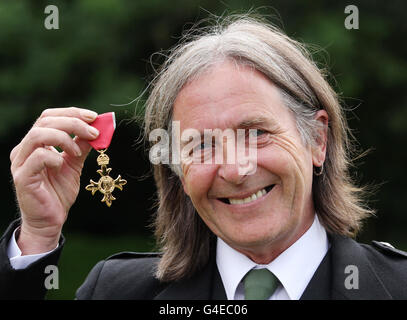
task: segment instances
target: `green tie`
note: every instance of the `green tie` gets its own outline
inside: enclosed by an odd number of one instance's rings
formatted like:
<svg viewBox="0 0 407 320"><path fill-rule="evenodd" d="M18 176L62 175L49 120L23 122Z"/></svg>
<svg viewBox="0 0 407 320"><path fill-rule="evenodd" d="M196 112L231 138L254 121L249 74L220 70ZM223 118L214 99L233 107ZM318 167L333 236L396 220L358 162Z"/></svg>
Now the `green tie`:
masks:
<svg viewBox="0 0 407 320"><path fill-rule="evenodd" d="M264 268L265 269L253 269L248 272L244 278L245 300L267 300L273 293L277 287L279 283L277 278L268 269Z"/></svg>

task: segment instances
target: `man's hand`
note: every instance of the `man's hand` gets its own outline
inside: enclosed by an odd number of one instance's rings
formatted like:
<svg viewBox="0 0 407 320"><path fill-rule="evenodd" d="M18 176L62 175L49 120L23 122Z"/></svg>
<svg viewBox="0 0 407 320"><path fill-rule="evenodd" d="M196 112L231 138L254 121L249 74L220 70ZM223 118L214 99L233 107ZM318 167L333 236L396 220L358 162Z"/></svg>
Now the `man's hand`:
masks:
<svg viewBox="0 0 407 320"><path fill-rule="evenodd" d="M56 247L61 233L62 227L67 218L68 212L79 192L81 171L87 155L91 149L87 141L95 139L99 134L97 130L88 124L94 121L97 116L96 112L72 107L66 108L48 109L44 111L24 138L10 153L11 169L22 220L19 238L17 242L23 255L40 253L52 250ZM54 146L62 148L63 152L58 152ZM75 139L71 138L70 134L75 134Z"/></svg>

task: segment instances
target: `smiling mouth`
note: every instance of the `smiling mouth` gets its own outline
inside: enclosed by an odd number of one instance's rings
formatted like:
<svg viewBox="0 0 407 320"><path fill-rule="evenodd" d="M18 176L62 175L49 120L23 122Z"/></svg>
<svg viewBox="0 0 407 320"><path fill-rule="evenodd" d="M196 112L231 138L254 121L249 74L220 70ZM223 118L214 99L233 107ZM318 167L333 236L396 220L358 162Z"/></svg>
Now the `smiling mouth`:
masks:
<svg viewBox="0 0 407 320"><path fill-rule="evenodd" d="M262 197L272 190L275 185L275 184L268 186L255 192L251 195L245 198L218 198L218 200L219 200L226 204L244 204L252 202Z"/></svg>

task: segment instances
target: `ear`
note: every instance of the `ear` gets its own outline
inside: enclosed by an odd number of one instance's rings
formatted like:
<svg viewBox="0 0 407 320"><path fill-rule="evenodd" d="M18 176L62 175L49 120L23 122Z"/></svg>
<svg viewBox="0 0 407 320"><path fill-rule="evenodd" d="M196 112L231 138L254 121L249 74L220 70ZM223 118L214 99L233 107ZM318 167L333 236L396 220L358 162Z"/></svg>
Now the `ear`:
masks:
<svg viewBox="0 0 407 320"><path fill-rule="evenodd" d="M189 193L188 188L184 179L185 178L180 178L183 188L185 193L189 196Z"/></svg>
<svg viewBox="0 0 407 320"><path fill-rule="evenodd" d="M320 123L320 127L318 130L318 136L316 139L314 147L312 149L312 153L313 165L317 167L321 167L325 160L326 154L327 140L328 126L329 118L327 112L324 110L320 110L315 114L315 119Z"/></svg>

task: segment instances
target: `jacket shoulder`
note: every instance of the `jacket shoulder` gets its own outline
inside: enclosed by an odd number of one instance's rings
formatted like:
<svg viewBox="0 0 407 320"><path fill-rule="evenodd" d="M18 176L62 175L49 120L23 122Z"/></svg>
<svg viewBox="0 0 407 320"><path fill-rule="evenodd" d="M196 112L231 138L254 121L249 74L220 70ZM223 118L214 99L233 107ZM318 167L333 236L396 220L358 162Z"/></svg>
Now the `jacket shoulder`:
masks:
<svg viewBox="0 0 407 320"><path fill-rule="evenodd" d="M161 254L152 252L143 253L137 252L121 252L110 256L96 265L89 274L82 286L78 290L76 295L77 299L96 299L100 300L111 299L151 299L159 292L162 285L155 275L156 268L160 258Z"/></svg>
<svg viewBox="0 0 407 320"><path fill-rule="evenodd" d="M150 258L160 258L162 254L158 252L137 252L123 251L125 252L120 252L112 255L106 258L105 260L112 260L116 259L123 260L133 259Z"/></svg>
<svg viewBox="0 0 407 320"><path fill-rule="evenodd" d="M407 252L397 249L388 243L376 241L372 241L371 245L363 245L371 266L376 274L381 280L393 299L406 299L407 295Z"/></svg>
<svg viewBox="0 0 407 320"><path fill-rule="evenodd" d="M392 245L386 242L376 241L372 241L371 244L360 244L364 249L367 255L373 264L377 264L387 269L394 269L395 272L400 271L405 277L407 280L407 252L396 248Z"/></svg>
<svg viewBox="0 0 407 320"><path fill-rule="evenodd" d="M375 241L372 241L372 246L377 250L386 255L398 257L402 258L407 259L407 252L404 251L396 248L394 246L387 242L377 241L373 240Z"/></svg>

